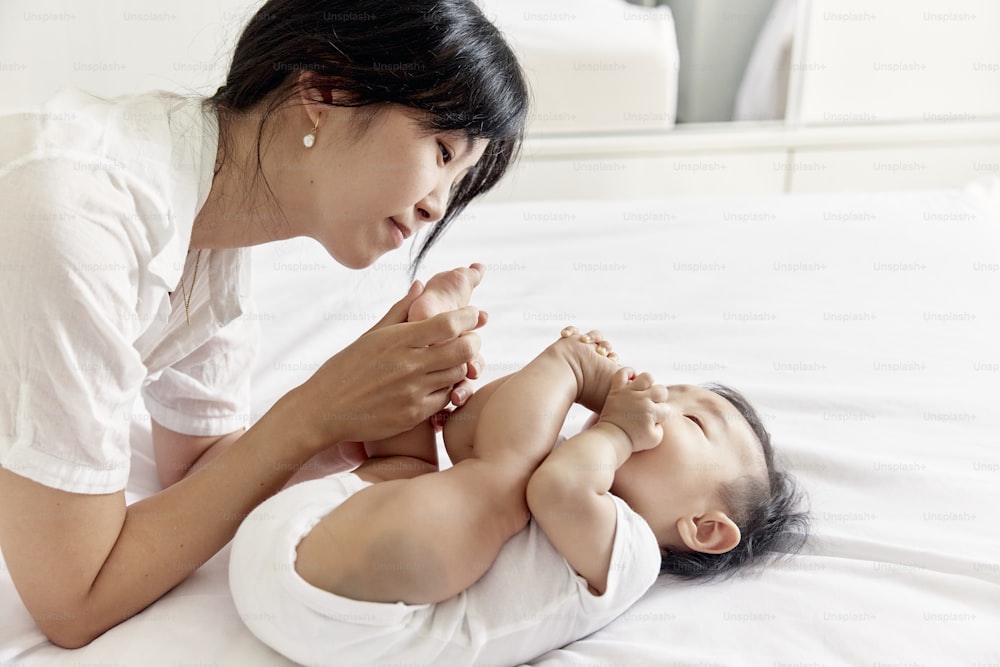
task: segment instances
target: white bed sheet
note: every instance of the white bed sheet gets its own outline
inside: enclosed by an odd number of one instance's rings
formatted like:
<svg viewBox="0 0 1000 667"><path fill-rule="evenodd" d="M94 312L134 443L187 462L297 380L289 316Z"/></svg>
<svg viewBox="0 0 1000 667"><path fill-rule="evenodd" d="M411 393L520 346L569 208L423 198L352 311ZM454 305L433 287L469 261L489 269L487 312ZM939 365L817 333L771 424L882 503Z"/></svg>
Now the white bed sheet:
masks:
<svg viewBox="0 0 1000 667"><path fill-rule="evenodd" d="M755 402L772 430L778 454L809 492L815 522L808 549L755 577L702 586L661 580L636 606L605 629L535 660L535 665L592 664L627 665L963 665L1000 663L1000 417L997 406L1000 371L1000 187L995 184L959 191L842 195L497 204L471 209L432 255L421 275L479 260L489 268L475 302L492 316L482 333L490 378L516 369L568 324L603 329L625 361L669 383L720 380L741 389ZM373 322L406 286L405 261L393 257L362 274L337 268L312 241L297 240L256 250L255 291L265 343L255 371L255 409L258 413ZM145 611L78 651L63 651L46 642L19 604L6 571L0 572L0 664L5 666L107 664L255 666L285 663L243 629L227 593L226 549L188 580ZM146 425L138 420L130 497L143 496L155 488Z"/></svg>

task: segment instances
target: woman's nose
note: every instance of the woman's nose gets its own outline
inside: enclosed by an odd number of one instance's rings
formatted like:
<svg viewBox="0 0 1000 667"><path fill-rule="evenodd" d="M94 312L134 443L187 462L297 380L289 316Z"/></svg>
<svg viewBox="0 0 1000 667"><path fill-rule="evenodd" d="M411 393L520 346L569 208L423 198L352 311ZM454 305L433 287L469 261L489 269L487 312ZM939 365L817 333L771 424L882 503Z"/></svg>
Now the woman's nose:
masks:
<svg viewBox="0 0 1000 667"><path fill-rule="evenodd" d="M445 183L441 183L418 203L416 204L416 208L419 221L425 223L432 223L441 220L447 211L448 196L450 189Z"/></svg>

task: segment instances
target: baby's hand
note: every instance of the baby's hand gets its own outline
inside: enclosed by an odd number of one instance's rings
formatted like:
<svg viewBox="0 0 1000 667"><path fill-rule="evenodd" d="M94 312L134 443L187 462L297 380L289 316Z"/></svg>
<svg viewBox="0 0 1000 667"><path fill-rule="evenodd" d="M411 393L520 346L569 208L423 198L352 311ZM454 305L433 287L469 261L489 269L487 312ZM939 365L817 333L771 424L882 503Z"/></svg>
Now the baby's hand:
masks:
<svg viewBox="0 0 1000 667"><path fill-rule="evenodd" d="M668 418L668 412L665 403L668 393L666 387L654 383L652 376L648 373L643 373L637 376L631 368L621 368L612 377L610 389L599 421L612 424L624 431L631 441L633 453L659 446L663 436L662 422Z"/></svg>

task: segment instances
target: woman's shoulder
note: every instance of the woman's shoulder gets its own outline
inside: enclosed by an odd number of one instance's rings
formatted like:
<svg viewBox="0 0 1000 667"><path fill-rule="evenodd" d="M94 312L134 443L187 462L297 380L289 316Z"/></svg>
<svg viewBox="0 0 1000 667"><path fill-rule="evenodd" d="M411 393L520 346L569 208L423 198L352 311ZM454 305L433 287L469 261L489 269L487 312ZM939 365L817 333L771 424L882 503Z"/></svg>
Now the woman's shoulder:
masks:
<svg viewBox="0 0 1000 667"><path fill-rule="evenodd" d="M205 178L206 130L199 100L161 91L107 99L73 88L63 89L36 110L0 117L0 200L10 203L0 215L0 229L48 249L47 255L60 248L71 254L83 238L105 237L107 251L133 255L141 263L175 245L182 253L190 231Z"/></svg>
<svg viewBox="0 0 1000 667"><path fill-rule="evenodd" d="M82 175L103 170L118 171L124 175L140 177L157 168L168 169L174 141L171 131L171 116L187 106L192 106L193 102L177 95L161 91L111 98L103 98L74 87L61 89L40 106L0 117L0 176L36 162L48 160L51 168L69 167Z"/></svg>

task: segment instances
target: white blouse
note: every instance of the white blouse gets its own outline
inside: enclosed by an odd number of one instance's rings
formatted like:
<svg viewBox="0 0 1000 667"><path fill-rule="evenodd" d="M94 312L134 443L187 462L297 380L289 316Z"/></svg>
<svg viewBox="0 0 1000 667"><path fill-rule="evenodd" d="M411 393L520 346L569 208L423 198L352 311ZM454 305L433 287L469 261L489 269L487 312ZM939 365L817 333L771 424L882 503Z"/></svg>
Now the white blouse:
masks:
<svg viewBox="0 0 1000 667"><path fill-rule="evenodd" d="M211 188L218 141L216 114L204 110L198 100L160 92L106 100L67 88L48 101L39 112L0 117L0 426L0 466L48 486L78 493L109 493L125 488L130 464L129 432L136 400L140 393L152 418L169 429L190 435L221 435L242 428L249 419L249 377L257 347L257 327L241 314L249 308L249 249L201 251L197 279L192 283L197 252L187 252L193 223ZM180 279L190 293L190 325L186 319Z"/></svg>

